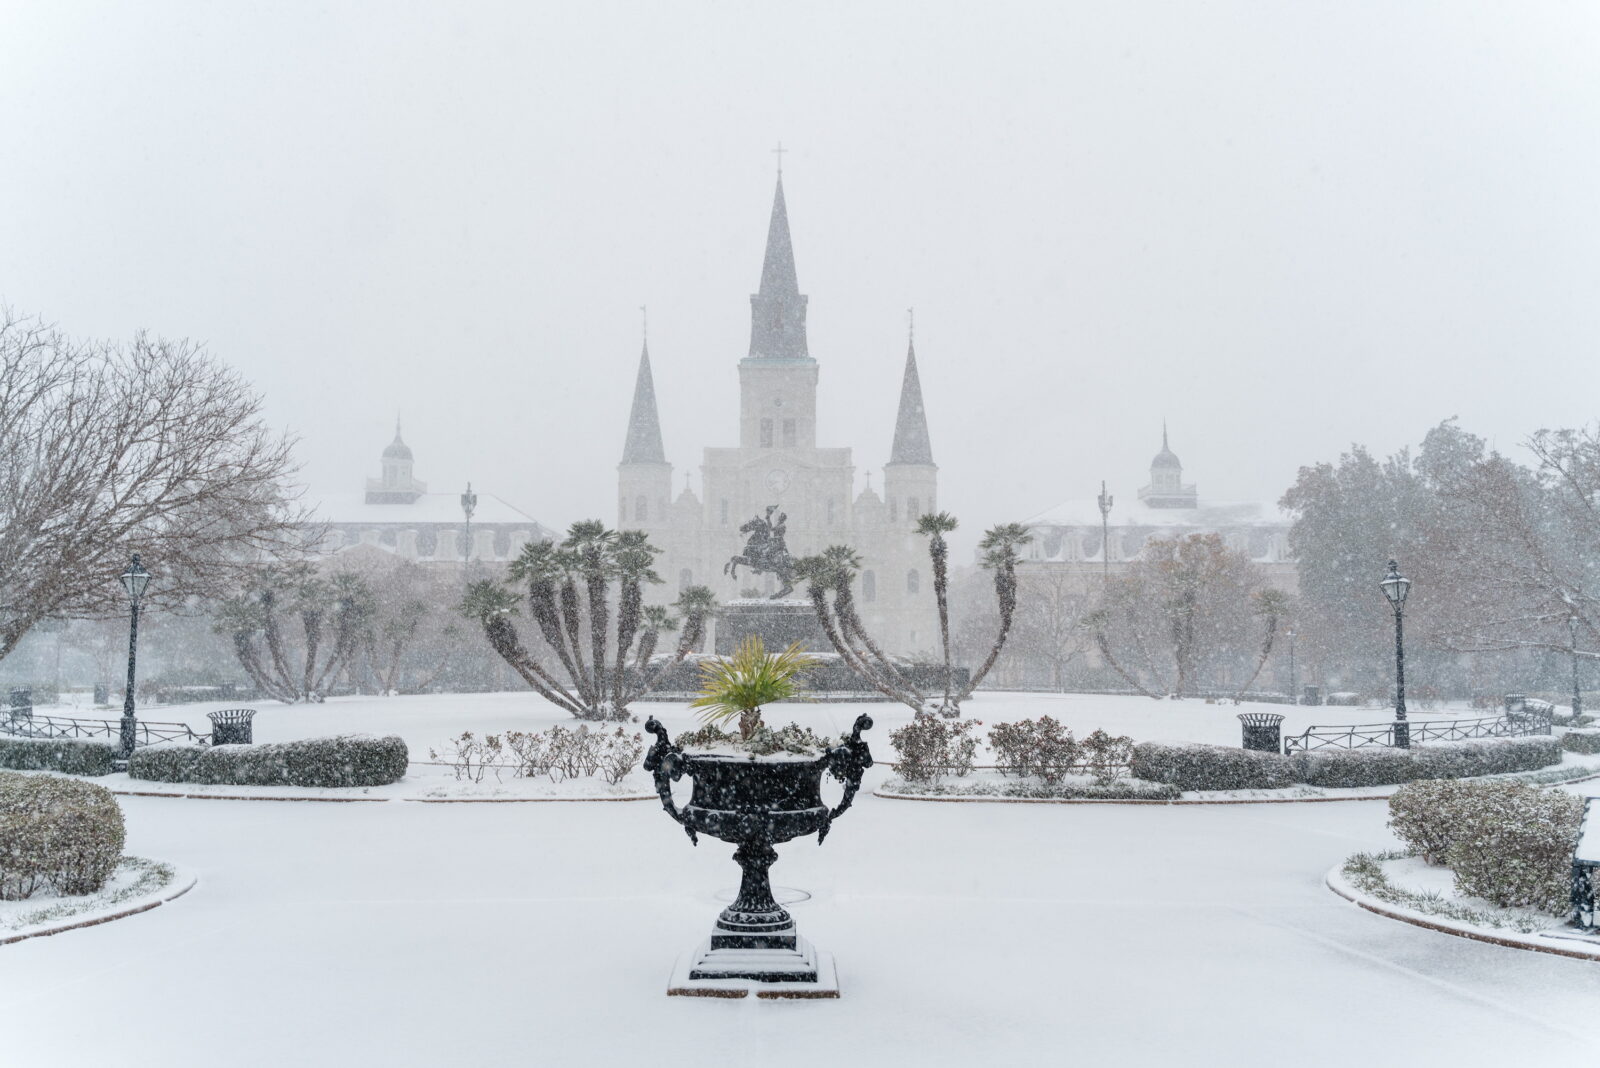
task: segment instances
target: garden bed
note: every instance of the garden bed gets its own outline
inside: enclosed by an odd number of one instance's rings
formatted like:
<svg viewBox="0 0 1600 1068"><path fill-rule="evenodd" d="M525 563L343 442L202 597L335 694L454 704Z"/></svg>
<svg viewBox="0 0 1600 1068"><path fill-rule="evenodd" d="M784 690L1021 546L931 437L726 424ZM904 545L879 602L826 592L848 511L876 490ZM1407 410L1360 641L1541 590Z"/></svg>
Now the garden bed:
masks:
<svg viewBox="0 0 1600 1068"><path fill-rule="evenodd" d="M1426 864L1419 855L1403 851L1355 854L1328 872L1325 882L1331 890L1368 911L1435 931L1507 947L1600 961L1600 934L1581 932L1563 919L1529 909L1499 907L1485 900L1457 894L1451 870Z"/></svg>
<svg viewBox="0 0 1600 1068"><path fill-rule="evenodd" d="M0 945L111 921L144 912L179 897L193 887L197 880L195 875L172 865L138 857L124 856L111 876L99 891L79 896L68 896L45 891L17 901L0 901Z"/></svg>

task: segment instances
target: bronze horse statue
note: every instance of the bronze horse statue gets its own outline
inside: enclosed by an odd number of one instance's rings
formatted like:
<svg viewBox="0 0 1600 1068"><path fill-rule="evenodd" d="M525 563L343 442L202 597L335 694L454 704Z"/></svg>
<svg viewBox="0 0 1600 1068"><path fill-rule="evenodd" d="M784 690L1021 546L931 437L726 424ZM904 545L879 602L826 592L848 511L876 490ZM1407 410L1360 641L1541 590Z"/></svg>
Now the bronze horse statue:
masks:
<svg viewBox="0 0 1600 1068"><path fill-rule="evenodd" d="M756 516L740 526L739 532L749 536L743 552L725 563L724 573L737 580L737 566L742 564L755 574L774 573L782 586L770 599L777 600L785 597L794 590L794 561L786 546L786 513L779 512L775 521L772 517L778 506L769 505L764 516Z"/></svg>

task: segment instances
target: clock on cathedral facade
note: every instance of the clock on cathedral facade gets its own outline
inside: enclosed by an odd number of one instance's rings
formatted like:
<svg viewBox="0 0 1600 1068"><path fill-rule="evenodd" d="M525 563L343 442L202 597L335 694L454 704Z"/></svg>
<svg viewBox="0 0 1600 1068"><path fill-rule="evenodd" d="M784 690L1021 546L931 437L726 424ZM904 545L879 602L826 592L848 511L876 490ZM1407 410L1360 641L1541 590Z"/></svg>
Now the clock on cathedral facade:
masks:
<svg viewBox="0 0 1600 1068"><path fill-rule="evenodd" d="M908 345L891 455L883 468L882 496L869 485L856 492L857 473L850 447L819 447L816 438L816 392L820 366L809 354L806 331L807 297L799 292L781 175L775 192L759 289L751 298L751 338L748 354L738 362L741 390L738 445L704 449L699 496L687 486L672 496L672 466L665 458L647 345L641 354L622 461L619 465L618 528L645 530L663 552L655 569L667 581L650 592L652 602L670 602L684 585L707 585L724 601L740 598L754 585L762 596L776 590L771 576L727 578L721 568L745 543L738 527L774 504L787 514L788 546L797 557L837 544L850 545L863 558L856 594L865 623L887 648L903 654L928 653L937 646L938 634L926 539L914 533L918 515L937 510L937 466L933 460L914 349Z"/></svg>

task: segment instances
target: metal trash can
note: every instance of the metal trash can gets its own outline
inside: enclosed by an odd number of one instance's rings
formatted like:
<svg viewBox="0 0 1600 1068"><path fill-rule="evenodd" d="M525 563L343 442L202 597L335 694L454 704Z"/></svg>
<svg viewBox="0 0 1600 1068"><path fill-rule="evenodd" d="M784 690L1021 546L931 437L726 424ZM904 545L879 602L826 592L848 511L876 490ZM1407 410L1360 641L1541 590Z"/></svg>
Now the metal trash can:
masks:
<svg viewBox="0 0 1600 1068"><path fill-rule="evenodd" d="M93 694L93 704L96 706L103 706L109 704L110 698L110 687L102 682L94 685Z"/></svg>
<svg viewBox="0 0 1600 1068"><path fill-rule="evenodd" d="M11 715L17 717L31 719L33 707L31 687L11 688L8 697L8 703Z"/></svg>
<svg viewBox="0 0 1600 1068"><path fill-rule="evenodd" d="M1525 710L1526 702L1526 696L1523 694L1505 694L1503 700L1503 705L1505 713L1521 712Z"/></svg>
<svg viewBox="0 0 1600 1068"><path fill-rule="evenodd" d="M1322 704L1321 686L1307 685L1303 687L1303 696L1300 703L1309 706L1316 706Z"/></svg>
<svg viewBox="0 0 1600 1068"><path fill-rule="evenodd" d="M243 744L253 744L253 731L252 720L257 711L253 709L230 709L207 714L212 723L212 745Z"/></svg>
<svg viewBox="0 0 1600 1068"><path fill-rule="evenodd" d="M1281 723L1284 718L1282 714L1251 712L1238 715L1243 731L1242 748L1249 750L1278 753L1281 749Z"/></svg>

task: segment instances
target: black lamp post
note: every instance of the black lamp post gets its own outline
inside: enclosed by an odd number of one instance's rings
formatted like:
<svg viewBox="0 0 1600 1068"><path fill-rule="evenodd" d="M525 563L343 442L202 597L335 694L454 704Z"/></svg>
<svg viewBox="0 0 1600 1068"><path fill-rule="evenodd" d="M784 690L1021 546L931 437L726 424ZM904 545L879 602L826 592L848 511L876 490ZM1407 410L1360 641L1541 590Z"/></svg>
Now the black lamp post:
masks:
<svg viewBox="0 0 1600 1068"><path fill-rule="evenodd" d="M1098 506L1102 516L1102 544L1103 580L1109 582L1109 550L1108 527L1109 514L1113 504L1113 497L1106 492L1106 483L1102 481L1101 491L1097 499Z"/></svg>
<svg viewBox="0 0 1600 1068"><path fill-rule="evenodd" d="M1575 722L1582 713L1582 702L1579 672L1579 662L1577 647L1579 620L1577 614L1571 614L1568 620L1570 639L1570 645L1572 680L1572 717Z"/></svg>
<svg viewBox="0 0 1600 1068"><path fill-rule="evenodd" d="M1296 663L1296 649L1295 645L1296 633L1295 629L1292 625L1288 630L1287 635L1289 642L1289 664L1290 678L1289 689L1292 703L1298 705L1300 701L1298 694Z"/></svg>
<svg viewBox="0 0 1600 1068"><path fill-rule="evenodd" d="M120 726L120 754L123 759L129 758L134 750L136 737L135 692L137 634L140 602L151 577L149 572L140 564L139 555L134 553L130 565L119 575L131 602L128 670L123 715Z"/></svg>
<svg viewBox="0 0 1600 1068"><path fill-rule="evenodd" d="M1396 684L1394 743L1397 747L1409 748L1409 726L1407 722L1405 696L1403 637L1403 606L1412 582L1399 574L1396 561L1390 560L1388 575L1380 583L1380 588L1393 607L1395 618Z"/></svg>
<svg viewBox="0 0 1600 1068"><path fill-rule="evenodd" d="M471 520L479 497L473 492L469 481L465 490L460 496L460 502L465 518L465 532L466 542L463 569L463 578L464 584L470 581L470 566L472 555Z"/></svg>

